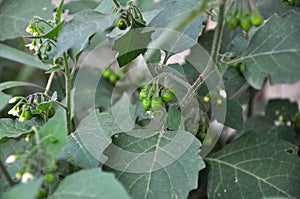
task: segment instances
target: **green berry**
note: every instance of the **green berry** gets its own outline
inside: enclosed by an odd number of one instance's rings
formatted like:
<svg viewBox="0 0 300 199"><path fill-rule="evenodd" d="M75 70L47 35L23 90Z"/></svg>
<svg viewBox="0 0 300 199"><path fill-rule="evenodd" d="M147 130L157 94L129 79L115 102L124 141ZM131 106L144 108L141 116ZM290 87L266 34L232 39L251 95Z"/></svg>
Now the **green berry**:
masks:
<svg viewBox="0 0 300 199"><path fill-rule="evenodd" d="M173 89L167 88L163 90L161 94L161 98L164 102L168 103L174 100L175 96L175 91Z"/></svg>
<svg viewBox="0 0 300 199"><path fill-rule="evenodd" d="M151 104L151 100L148 98L146 98L142 100L142 108L146 111L148 111L150 108Z"/></svg>
<svg viewBox="0 0 300 199"><path fill-rule="evenodd" d="M158 96L154 96L151 101L151 108L155 111L161 109L163 105L163 103L162 99Z"/></svg>
<svg viewBox="0 0 300 199"><path fill-rule="evenodd" d="M50 44L48 44L45 49L45 50L49 52L49 50L50 52L52 48Z"/></svg>
<svg viewBox="0 0 300 199"><path fill-rule="evenodd" d="M29 120L32 119L33 116L31 112L32 111L26 110L24 113L25 120Z"/></svg>
<svg viewBox="0 0 300 199"><path fill-rule="evenodd" d="M248 32L252 26L252 24L248 16L244 15L241 19L240 22L240 26L244 31Z"/></svg>
<svg viewBox="0 0 300 199"><path fill-rule="evenodd" d="M102 74L103 77L105 78L109 78L109 77L112 73L113 72L109 69L105 69Z"/></svg>
<svg viewBox="0 0 300 199"><path fill-rule="evenodd" d="M139 94L139 98L141 102L142 101L146 98L147 98L148 93L147 93L146 89L142 89Z"/></svg>
<svg viewBox="0 0 300 199"><path fill-rule="evenodd" d="M226 19L225 23L228 29L231 30L236 29L239 24L239 20L234 16L227 16Z"/></svg>
<svg viewBox="0 0 300 199"><path fill-rule="evenodd" d="M48 112L48 117L51 118L54 116L56 112L54 108L52 107L51 107Z"/></svg>
<svg viewBox="0 0 300 199"><path fill-rule="evenodd" d="M42 58L44 60L48 60L49 56L46 54L44 54Z"/></svg>
<svg viewBox="0 0 300 199"><path fill-rule="evenodd" d="M262 16L258 14L259 15L251 15L250 20L252 25L256 26L260 26L263 22L263 17Z"/></svg>
<svg viewBox="0 0 300 199"><path fill-rule="evenodd" d="M45 180L46 182L51 184L55 182L56 179L54 175L55 174L49 173L45 175Z"/></svg>
<svg viewBox="0 0 300 199"><path fill-rule="evenodd" d="M116 83L118 79L117 75L113 74L112 73L109 77L109 81L113 84L115 84Z"/></svg>

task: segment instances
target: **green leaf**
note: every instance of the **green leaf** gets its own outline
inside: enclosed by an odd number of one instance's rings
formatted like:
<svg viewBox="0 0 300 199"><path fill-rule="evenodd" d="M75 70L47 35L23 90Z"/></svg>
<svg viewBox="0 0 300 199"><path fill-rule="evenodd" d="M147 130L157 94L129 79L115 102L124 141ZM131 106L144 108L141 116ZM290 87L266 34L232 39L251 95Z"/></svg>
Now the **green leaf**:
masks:
<svg viewBox="0 0 300 199"><path fill-rule="evenodd" d="M137 105L133 105L130 100L130 95L129 97L128 93L124 92L121 98L113 105L112 110L112 114L114 118L115 121L122 130L126 132L127 131L132 130L135 126L136 116L137 118L136 111Z"/></svg>
<svg viewBox="0 0 300 199"><path fill-rule="evenodd" d="M273 122L270 118L263 116L255 116L251 117L246 121L244 125L243 132L254 131L258 133L265 133L267 132L274 127L274 120Z"/></svg>
<svg viewBox="0 0 300 199"><path fill-rule="evenodd" d="M6 94L2 92L0 92L0 111L6 106L7 106L9 101L11 98L11 96Z"/></svg>
<svg viewBox="0 0 300 199"><path fill-rule="evenodd" d="M16 186L7 192L3 193L1 196L2 199L23 198L21 199L32 199L36 197L41 185L43 181L43 178L39 178L39 179L26 184L21 184Z"/></svg>
<svg viewBox="0 0 300 199"><path fill-rule="evenodd" d="M55 156L59 155L66 144L67 140L67 134L66 117L65 112L62 110L58 110L60 111L57 111L53 118L49 119L49 120L39 131L40 139L42 139L46 137L48 137L48 139L43 140L42 145L41 143L42 148L46 149L48 152ZM56 138L58 142L52 143L50 137L52 137L52 136Z"/></svg>
<svg viewBox="0 0 300 199"><path fill-rule="evenodd" d="M20 63L24 64L28 66L35 67L44 70L46 70L50 68L50 65L45 64L43 63L35 57L28 54L24 52L11 47L0 43L0 57L14 61Z"/></svg>
<svg viewBox="0 0 300 199"><path fill-rule="evenodd" d="M42 18L52 18L52 14L54 7L51 1L47 1L25 0L20 1L18 0L2 0L0 6L0 27L2 27L0 34L0 40L12 39L26 34L25 30L34 16L38 16Z"/></svg>
<svg viewBox="0 0 300 199"><path fill-rule="evenodd" d="M17 81L5 81L7 82L0 83L0 91L1 91L15 87L25 86L29 86L38 88L43 89L43 87L39 86L39 85L27 82Z"/></svg>
<svg viewBox="0 0 300 199"><path fill-rule="evenodd" d="M95 11L97 11L104 14L110 14L112 10L114 7L113 1L111 0L103 0L95 9Z"/></svg>
<svg viewBox="0 0 300 199"><path fill-rule="evenodd" d="M225 147L220 151L210 155L204 158L208 163L210 167L208 183L208 198L258 198L274 196L292 198L298 198L300 194L299 185L300 187L300 175L299 171L300 167L300 161L297 155L297 147L285 141L280 140L273 134L260 134L249 132L244 134L236 140Z"/></svg>
<svg viewBox="0 0 300 199"><path fill-rule="evenodd" d="M60 31L62 28L64 24L64 21L63 21L58 24L52 29L48 32L43 35L39 36L43 38L53 39L51 40L56 40Z"/></svg>
<svg viewBox="0 0 300 199"><path fill-rule="evenodd" d="M24 134L27 134L31 132L31 126L36 126L38 127L42 125L38 120L32 120L23 122L19 122L17 119L15 120L8 118L4 118L0 119L0 144L8 138L16 138Z"/></svg>
<svg viewBox="0 0 300 199"><path fill-rule="evenodd" d="M117 15L104 15L96 11L92 10L85 10L75 14L73 18L70 22L65 23L62 29L59 34L58 39L57 48L57 56L61 55L64 52L73 47L76 55L86 48L90 38L92 35L98 32L103 32L112 25L114 21L117 17Z"/></svg>
<svg viewBox="0 0 300 199"><path fill-rule="evenodd" d="M58 188L50 198L51 199L102 199L100 198L107 199L113 198L118 199L128 199L130 198L124 189L115 178L113 174L106 173L97 168L98 169L84 170L80 171L76 173L65 178L60 184Z"/></svg>
<svg viewBox="0 0 300 199"><path fill-rule="evenodd" d="M243 126L243 117L242 113L243 111L241 107L236 101L232 100L227 100L226 109L226 117L224 125L235 129L238 130L242 130Z"/></svg>
<svg viewBox="0 0 300 199"><path fill-rule="evenodd" d="M198 17L192 21L189 21L188 25L183 28L177 32L169 31L174 29L181 23L186 20L190 20L190 15L192 11L196 9L200 6L199 2L192 0L187 1L172 1L168 2L165 6L149 23L148 27L159 28L162 29L155 29L155 33L153 35L153 40L159 41L161 49L169 52L168 57L172 55L180 52L189 48L193 46L197 43L197 39L204 26L202 23L204 18L202 15Z"/></svg>
<svg viewBox="0 0 300 199"><path fill-rule="evenodd" d="M38 103L37 109L44 111L48 111L51 106L53 102L51 101L47 101L49 102L43 102L39 104Z"/></svg>
<svg viewBox="0 0 300 199"><path fill-rule="evenodd" d="M119 54L117 60L120 67L124 66L133 60L141 54L145 53L147 49L148 44L151 40L151 36L153 32L154 31L150 31L146 32L142 30L144 29L131 29L124 35L115 41L115 43L112 49L112 50L117 51L118 51Z"/></svg>
<svg viewBox="0 0 300 199"><path fill-rule="evenodd" d="M65 68L61 67L63 66L57 65L51 68L45 72L46 74L49 73L61 71Z"/></svg>
<svg viewBox="0 0 300 199"><path fill-rule="evenodd" d="M64 0L61 0L56 12L55 20L55 24L59 24L61 20L61 16L63 11L64 4Z"/></svg>
<svg viewBox="0 0 300 199"><path fill-rule="evenodd" d="M190 190L196 188L198 179L198 172L205 167L204 163L201 159L198 153L200 143L193 135L188 132L182 131L165 132L160 130L155 131L142 129L114 135L113 141L114 145L110 145L106 150L104 154L110 157L105 164L107 169L113 171L132 197L137 199L144 198L166 198L170 199L177 198L187 198L188 194Z"/></svg>
<svg viewBox="0 0 300 199"><path fill-rule="evenodd" d="M166 121L166 125L168 129L177 130L178 130L181 123L181 113L177 108L177 107L173 105L174 106L170 106L168 110L168 116Z"/></svg>
<svg viewBox="0 0 300 199"><path fill-rule="evenodd" d="M69 14L74 14L83 10L90 9L96 9L99 4L100 3L93 0L85 0L83 1L73 1L66 4L65 3L64 9L65 9L69 10ZM104 14L108 14L111 12L106 13L99 11L101 10L95 10ZM103 5L101 4L105 1L102 1L100 5ZM110 0L111 4L113 2Z"/></svg>
<svg viewBox="0 0 300 199"><path fill-rule="evenodd" d="M116 133L120 131L117 126L113 121L113 118L109 114L105 113L101 113L95 110L82 120L74 133L69 136L67 144L59 158L64 159L72 164L82 168L92 168L99 167L99 161L103 162L108 158L104 157L102 153L107 146L111 143L111 136Z"/></svg>
<svg viewBox="0 0 300 199"><path fill-rule="evenodd" d="M299 61L300 57L300 37L297 36L300 34L300 19L299 21L300 14L292 10L282 17L275 15L270 18L254 35L252 38L248 48L237 61L243 61L246 65L245 76L248 82L255 88L260 89L262 86L266 78L269 77L272 85L278 83L294 83L300 79Z"/></svg>

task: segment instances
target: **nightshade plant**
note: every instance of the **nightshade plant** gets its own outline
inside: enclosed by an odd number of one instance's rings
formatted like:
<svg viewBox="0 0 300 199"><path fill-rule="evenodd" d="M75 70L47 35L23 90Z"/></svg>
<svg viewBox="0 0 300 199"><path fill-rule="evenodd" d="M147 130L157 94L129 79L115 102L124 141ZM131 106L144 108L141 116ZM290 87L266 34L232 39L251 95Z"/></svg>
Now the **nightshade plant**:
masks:
<svg viewBox="0 0 300 199"><path fill-rule="evenodd" d="M268 0L168 0L154 1L132 0L74 1L66 3L62 0L55 9L51 1L21 0L1 0L0 5L0 81L0 197L4 199L13 198L116 198L163 198L191 198L300 198L300 162L299 158L300 122L299 104L286 99L273 99L265 103L256 99L257 93L261 92L265 84L292 84L300 81L300 17L298 1Z"/></svg>

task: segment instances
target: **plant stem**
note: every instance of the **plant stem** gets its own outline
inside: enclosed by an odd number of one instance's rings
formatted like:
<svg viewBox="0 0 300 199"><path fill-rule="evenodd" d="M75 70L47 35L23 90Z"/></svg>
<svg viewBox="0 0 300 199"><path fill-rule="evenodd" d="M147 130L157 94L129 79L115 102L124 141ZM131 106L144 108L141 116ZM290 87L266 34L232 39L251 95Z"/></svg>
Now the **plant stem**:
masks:
<svg viewBox="0 0 300 199"><path fill-rule="evenodd" d="M13 187L14 185L13 179L12 181L10 174L9 176L9 174L7 170L3 164L1 160L0 161L0 169L7 181L10 187Z"/></svg>
<svg viewBox="0 0 300 199"><path fill-rule="evenodd" d="M223 32L224 24L224 20L225 8L226 0L221 0L219 6L219 13L217 26L215 31L213 43L212 47L211 58L208 63L205 69L199 76L187 93L183 99L181 104L180 107L181 110L184 110L190 101L203 83L205 79L207 79L211 73L215 71L216 67L215 64L217 60L221 45L221 41Z"/></svg>
<svg viewBox="0 0 300 199"><path fill-rule="evenodd" d="M63 53L64 62L65 66L65 86L66 100L66 104L67 110L66 108L67 125L68 135L72 134L71 133L71 79L69 67L68 61L66 53Z"/></svg>

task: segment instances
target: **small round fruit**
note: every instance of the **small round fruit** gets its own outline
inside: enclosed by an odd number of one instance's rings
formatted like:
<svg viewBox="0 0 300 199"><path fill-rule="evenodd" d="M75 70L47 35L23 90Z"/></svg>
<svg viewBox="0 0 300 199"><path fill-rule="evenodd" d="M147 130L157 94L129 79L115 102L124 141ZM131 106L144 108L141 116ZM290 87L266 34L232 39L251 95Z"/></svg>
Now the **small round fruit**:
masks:
<svg viewBox="0 0 300 199"><path fill-rule="evenodd" d="M44 54L42 58L44 60L48 60L49 56L46 54Z"/></svg>
<svg viewBox="0 0 300 199"><path fill-rule="evenodd" d="M109 78L109 77L112 73L113 72L109 69L105 69L102 74L103 77L105 78Z"/></svg>
<svg viewBox="0 0 300 199"><path fill-rule="evenodd" d="M29 120L32 119L33 115L32 115L31 111L28 110L24 112L24 114L25 120Z"/></svg>
<svg viewBox="0 0 300 199"><path fill-rule="evenodd" d="M155 111L161 109L163 105L163 103L162 99L158 96L154 96L151 101L151 108Z"/></svg>
<svg viewBox="0 0 300 199"><path fill-rule="evenodd" d="M263 22L263 17L261 15L257 14L258 15L252 15L250 18L251 24L255 26L260 26Z"/></svg>
<svg viewBox="0 0 300 199"><path fill-rule="evenodd" d="M175 93L173 89L167 88L163 90L161 94L161 98L164 102L168 103L174 100L175 96Z"/></svg>
<svg viewBox="0 0 300 199"><path fill-rule="evenodd" d="M139 98L141 102L142 101L146 98L147 98L148 93L147 93L146 89L142 89L139 94Z"/></svg>
<svg viewBox="0 0 300 199"><path fill-rule="evenodd" d="M56 179L54 175L55 174L49 173L45 175L45 180L46 182L51 184L55 182Z"/></svg>
<svg viewBox="0 0 300 199"><path fill-rule="evenodd" d="M142 108L146 111L148 111L150 108L151 104L151 100L148 98L146 98L142 100Z"/></svg>
<svg viewBox="0 0 300 199"><path fill-rule="evenodd" d="M49 52L49 50L50 52L52 48L50 44L48 44L45 49L45 50Z"/></svg>
<svg viewBox="0 0 300 199"><path fill-rule="evenodd" d="M228 29L231 30L236 29L239 24L239 20L234 16L229 16L226 18L226 22L225 23Z"/></svg>
<svg viewBox="0 0 300 199"><path fill-rule="evenodd" d="M118 79L116 75L115 74L111 74L109 77L109 81L113 84L117 82Z"/></svg>
<svg viewBox="0 0 300 199"><path fill-rule="evenodd" d="M248 16L243 16L240 21L240 26L244 31L248 32L252 26L252 24Z"/></svg>
<svg viewBox="0 0 300 199"><path fill-rule="evenodd" d="M56 112L54 108L52 106L49 110L48 115L49 118L52 118L55 114Z"/></svg>

